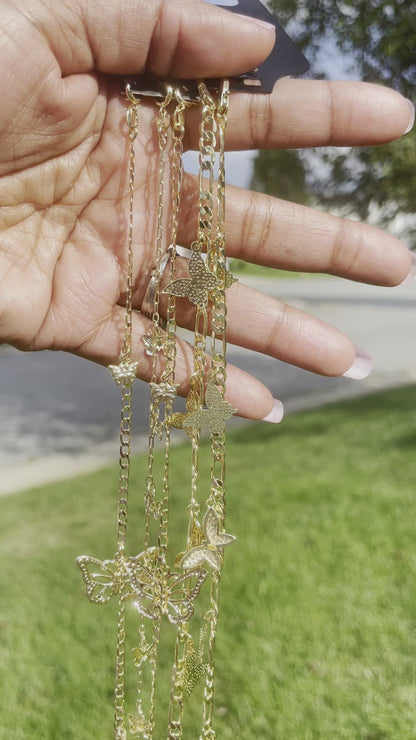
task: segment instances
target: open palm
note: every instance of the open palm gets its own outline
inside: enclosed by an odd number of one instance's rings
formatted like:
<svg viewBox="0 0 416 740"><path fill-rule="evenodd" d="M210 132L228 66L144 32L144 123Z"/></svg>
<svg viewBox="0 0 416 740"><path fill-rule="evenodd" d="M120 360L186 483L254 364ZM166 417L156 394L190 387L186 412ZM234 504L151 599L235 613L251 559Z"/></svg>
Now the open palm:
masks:
<svg viewBox="0 0 416 740"><path fill-rule="evenodd" d="M98 335L110 331L119 314L118 306L125 281L125 255L127 207L126 176L127 138L123 122L125 107L119 80L103 75L77 74L64 78L49 47L33 44L33 30L28 26L28 40L24 39L24 49L30 53L22 53L21 43L8 42L17 56L9 56L13 86L9 109L2 117L0 158L2 218L2 247L0 255L1 294L2 298L1 326L3 338L24 349L60 348L89 355L102 343ZM147 179L140 183L140 175L155 170L146 161L157 154L147 138L146 117L150 122L151 112L143 110L141 124L142 145L137 157L141 164L138 174L138 190L146 185L146 219L138 217L136 274L140 276L152 245L153 212L152 183Z"/></svg>

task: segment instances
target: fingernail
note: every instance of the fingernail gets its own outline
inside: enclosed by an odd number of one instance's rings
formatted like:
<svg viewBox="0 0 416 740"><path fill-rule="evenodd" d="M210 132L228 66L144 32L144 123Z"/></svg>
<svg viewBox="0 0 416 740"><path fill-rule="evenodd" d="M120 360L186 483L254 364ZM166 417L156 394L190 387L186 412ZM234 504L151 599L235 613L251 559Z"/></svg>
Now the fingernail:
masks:
<svg viewBox="0 0 416 740"><path fill-rule="evenodd" d="M239 17L251 22L257 25L270 31L271 29L275 34L276 32L276 27L271 23L249 16L241 14L234 14Z"/></svg>
<svg viewBox="0 0 416 740"><path fill-rule="evenodd" d="M412 283L416 280L416 256L415 252L412 251L410 252L411 256L411 267L408 276L404 279L400 285L404 286L408 285Z"/></svg>
<svg viewBox="0 0 416 740"><path fill-rule="evenodd" d="M410 109L410 115L409 122L408 126L404 132L404 135L408 134L413 128L415 121L415 107L411 100L410 99L406 99Z"/></svg>
<svg viewBox="0 0 416 740"><path fill-rule="evenodd" d="M281 422L283 418L284 414L284 408L282 403L278 400L274 398L274 403L273 407L271 411L262 421L276 424Z"/></svg>
<svg viewBox="0 0 416 740"><path fill-rule="evenodd" d="M356 348L356 354L355 359L351 367L343 375L343 377L358 380L362 380L368 377L371 372L373 365L373 360L371 356L361 348Z"/></svg>

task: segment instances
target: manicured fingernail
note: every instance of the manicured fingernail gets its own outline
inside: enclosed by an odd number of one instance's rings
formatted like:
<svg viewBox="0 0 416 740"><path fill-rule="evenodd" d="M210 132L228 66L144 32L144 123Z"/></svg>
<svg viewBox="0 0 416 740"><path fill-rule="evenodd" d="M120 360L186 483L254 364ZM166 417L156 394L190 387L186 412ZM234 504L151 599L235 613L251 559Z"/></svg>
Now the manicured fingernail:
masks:
<svg viewBox="0 0 416 740"><path fill-rule="evenodd" d="M278 400L274 398L274 403L273 407L271 411L263 420L263 421L276 424L281 422L283 418L284 414L284 408L282 403Z"/></svg>
<svg viewBox="0 0 416 740"><path fill-rule="evenodd" d="M407 99L406 99L410 109L410 115L408 127L406 129L404 133L404 135L408 134L413 128L415 121L415 107L411 100Z"/></svg>
<svg viewBox="0 0 416 740"><path fill-rule="evenodd" d="M411 251L411 253L410 251L412 263L411 261L411 267L408 276L402 281L401 285L404 286L408 285L416 281L416 253Z"/></svg>
<svg viewBox="0 0 416 740"><path fill-rule="evenodd" d="M368 377L371 372L373 365L373 360L371 356L361 348L356 348L356 354L355 359L351 367L344 373L343 377L358 380L362 380Z"/></svg>
<svg viewBox="0 0 416 740"><path fill-rule="evenodd" d="M255 18L241 14L235 14L239 17L242 18L270 31L271 29L275 34L276 32L276 27L271 23Z"/></svg>

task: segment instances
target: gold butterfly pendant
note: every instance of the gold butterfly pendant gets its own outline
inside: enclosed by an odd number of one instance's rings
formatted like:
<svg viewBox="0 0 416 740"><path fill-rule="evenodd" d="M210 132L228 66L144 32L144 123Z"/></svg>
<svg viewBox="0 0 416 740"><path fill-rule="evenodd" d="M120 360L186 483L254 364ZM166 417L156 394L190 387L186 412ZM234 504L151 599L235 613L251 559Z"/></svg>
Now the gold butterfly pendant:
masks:
<svg viewBox="0 0 416 740"><path fill-rule="evenodd" d="M206 673L208 668L207 664L203 662L201 651L196 652L192 638L187 643L184 659L183 667L180 679L185 695L188 696L192 693L201 677L203 677Z"/></svg>
<svg viewBox="0 0 416 740"><path fill-rule="evenodd" d="M182 568L186 570L195 568L206 562L216 570L220 570L222 553L224 547L234 542L236 538L232 535L224 532L220 532L220 521L218 516L213 508L209 508L204 517L203 524L204 540L202 544L193 548L183 555L180 563Z"/></svg>
<svg viewBox="0 0 416 740"><path fill-rule="evenodd" d="M152 400L156 402L163 401L167 402L175 399L177 392L178 387L179 389L179 384L172 384L165 382L158 383L150 382L149 385L151 390L151 394Z"/></svg>
<svg viewBox="0 0 416 740"><path fill-rule="evenodd" d="M133 661L136 668L139 669L148 659L153 649L153 644L146 645L142 646L142 645L136 647L132 649Z"/></svg>
<svg viewBox="0 0 416 740"><path fill-rule="evenodd" d="M117 595L124 601L137 595L135 584L141 579L148 578L149 567L152 559L156 556L154 552L158 548L149 548L149 550L142 553L135 557L127 557L117 554L113 560L101 560L88 556L79 556L76 561L81 571L86 587L87 598L93 603L102 604L108 603L113 596Z"/></svg>
<svg viewBox="0 0 416 740"><path fill-rule="evenodd" d="M167 416L165 420L165 425L178 429L184 429L184 423L189 415L190 414L195 412L201 408L201 396L196 386L197 382L193 375L190 380L190 388L186 400L186 412L177 412ZM192 432L189 428L184 431L192 438Z"/></svg>
<svg viewBox="0 0 416 740"><path fill-rule="evenodd" d="M124 383L128 384L132 384L136 378L137 369L139 362L122 362L118 365L109 365L108 367L117 385L121 385Z"/></svg>
<svg viewBox="0 0 416 740"><path fill-rule="evenodd" d="M220 434L224 431L225 421L238 411L223 399L221 393L213 383L208 383L205 394L205 402L207 408L188 415L183 422L184 429L189 428L208 428L212 434Z"/></svg>
<svg viewBox="0 0 416 740"><path fill-rule="evenodd" d="M155 620L159 618L161 614L165 614L171 623L176 624L188 621L194 611L194 601L199 595L201 587L208 574L206 570L198 569L186 574L174 574L170 572L154 574L149 571L147 581L136 581L134 577L136 592L135 606L142 615L150 619Z"/></svg>
<svg viewBox="0 0 416 740"><path fill-rule="evenodd" d="M162 292L168 294L178 297L185 297L198 306L204 308L208 300L209 294L215 287L219 286L220 282L206 267L203 259L199 252L194 250L189 261L189 270L190 278L182 278L174 280L165 287Z"/></svg>
<svg viewBox="0 0 416 740"><path fill-rule="evenodd" d="M129 733L138 738L143 738L148 735L152 728L150 722L145 720L143 716L135 715L128 713L127 717L129 725Z"/></svg>
<svg viewBox="0 0 416 740"><path fill-rule="evenodd" d="M145 354L150 357L154 357L155 356L164 349L165 343L165 337L163 332L158 331L151 335L146 335L142 336L142 341L145 347Z"/></svg>

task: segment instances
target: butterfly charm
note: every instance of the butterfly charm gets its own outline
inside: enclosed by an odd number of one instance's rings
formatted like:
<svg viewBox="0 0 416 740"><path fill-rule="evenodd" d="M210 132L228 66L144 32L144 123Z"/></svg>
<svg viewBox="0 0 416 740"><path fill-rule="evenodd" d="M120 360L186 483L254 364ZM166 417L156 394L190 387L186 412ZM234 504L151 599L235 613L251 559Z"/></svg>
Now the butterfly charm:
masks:
<svg viewBox="0 0 416 740"><path fill-rule="evenodd" d="M165 425L178 429L184 429L184 423L190 413L192 413L200 409L201 404L200 395L195 387L195 383L192 377L190 383L190 389L186 401L186 412L176 412L167 416L165 419ZM192 437L191 431L189 428L184 430L188 435Z"/></svg>
<svg viewBox="0 0 416 740"><path fill-rule="evenodd" d="M154 646L152 645L138 646L132 649L133 661L136 668L139 669L148 659Z"/></svg>
<svg viewBox="0 0 416 740"><path fill-rule="evenodd" d="M153 643L148 644L146 638L145 631L143 625L139 629L139 645L133 648L132 652L134 664L137 669L140 669L143 664L147 661L154 647Z"/></svg>
<svg viewBox="0 0 416 740"><path fill-rule="evenodd" d="M135 380L138 366L139 362L122 362L118 365L109 365L109 369L117 385L121 385L125 383L130 385Z"/></svg>
<svg viewBox="0 0 416 740"><path fill-rule="evenodd" d="M194 611L194 602L200 592L201 587L207 576L207 571L200 569L184 574L174 574L169 571L155 573L149 572L147 581L141 582L133 576L136 592L135 606L142 615L150 619L155 620L159 618L161 614L166 614L171 623L176 624L188 621Z"/></svg>
<svg viewBox="0 0 416 740"><path fill-rule="evenodd" d="M216 570L220 570L221 564L222 549L233 542L237 539L232 535L224 532L220 532L220 521L218 516L213 508L209 508L204 516L203 525L204 539L201 545L194 547L184 554L181 560L181 567L186 570L195 568L206 562Z"/></svg>
<svg viewBox="0 0 416 740"><path fill-rule="evenodd" d="M171 384L164 382L158 384L158 383L151 382L150 385L151 390L152 400L157 401L167 401L172 400L176 397L177 391L179 384Z"/></svg>
<svg viewBox="0 0 416 740"><path fill-rule="evenodd" d="M142 340L145 346L145 354L150 357L154 357L161 351L164 349L164 336L162 332L158 332L152 336L146 335L142 336Z"/></svg>
<svg viewBox="0 0 416 740"><path fill-rule="evenodd" d="M205 403L208 408L189 414L183 423L183 428L208 428L212 434L220 434L224 431L225 421L238 411L223 399L220 392L213 383L208 383L205 394Z"/></svg>
<svg viewBox="0 0 416 740"><path fill-rule="evenodd" d="M229 287L233 284L237 282L238 282L238 278L237 278L229 271L225 271L225 288Z"/></svg>
<svg viewBox="0 0 416 740"><path fill-rule="evenodd" d="M108 603L113 596L118 595L123 602L136 595L136 589L133 583L133 575L135 580L146 578L151 564L151 560L155 555L156 548L149 548L149 550L134 557L127 557L117 554L114 559L101 561L95 558L83 555L76 559L86 585L86 594L91 603L104 604Z"/></svg>
<svg viewBox="0 0 416 740"><path fill-rule="evenodd" d="M208 668L207 664L203 663L201 651L196 652L192 638L188 642L185 651L184 661L180 679L180 682L184 692L188 696L191 694L200 678L206 674Z"/></svg>
<svg viewBox="0 0 416 740"><path fill-rule="evenodd" d="M221 283L206 267L204 260L198 251L194 250L189 261L189 270L190 278L182 278L174 280L165 287L162 292L168 294L178 297L186 297L193 303L202 308L207 304L209 293Z"/></svg>
<svg viewBox="0 0 416 740"><path fill-rule="evenodd" d="M130 713L127 716L129 727L129 732L137 738L142 738L147 737L152 728L150 722L145 720L143 716L138 715L134 715Z"/></svg>
<svg viewBox="0 0 416 740"><path fill-rule="evenodd" d="M159 519L161 512L162 505L161 501L156 501L156 487L153 479L150 475L146 480L145 505L146 511L150 514L156 519Z"/></svg>

